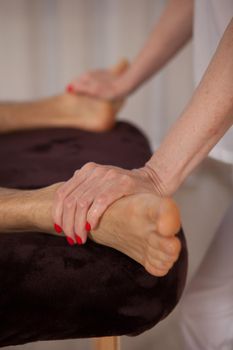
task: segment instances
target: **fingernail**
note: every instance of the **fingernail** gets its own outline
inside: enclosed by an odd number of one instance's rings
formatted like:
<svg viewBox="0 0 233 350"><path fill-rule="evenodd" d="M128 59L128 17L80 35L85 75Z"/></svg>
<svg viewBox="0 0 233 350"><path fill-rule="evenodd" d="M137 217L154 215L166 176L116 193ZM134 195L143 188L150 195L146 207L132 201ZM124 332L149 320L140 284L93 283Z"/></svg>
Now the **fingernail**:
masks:
<svg viewBox="0 0 233 350"><path fill-rule="evenodd" d="M86 222L85 228L87 232L88 230L88 232L91 231L91 224L90 226L89 222Z"/></svg>
<svg viewBox="0 0 233 350"><path fill-rule="evenodd" d="M70 84L66 87L66 91L69 93L73 93L74 91L74 89L72 85Z"/></svg>
<svg viewBox="0 0 233 350"><path fill-rule="evenodd" d="M78 244L78 245L82 245L83 243L81 237L76 234L75 233L76 240Z"/></svg>
<svg viewBox="0 0 233 350"><path fill-rule="evenodd" d="M69 245L72 246L75 244L74 240L70 237L68 235L66 238Z"/></svg>
<svg viewBox="0 0 233 350"><path fill-rule="evenodd" d="M55 231L60 234L62 232L62 228L58 225L55 223L54 226Z"/></svg>

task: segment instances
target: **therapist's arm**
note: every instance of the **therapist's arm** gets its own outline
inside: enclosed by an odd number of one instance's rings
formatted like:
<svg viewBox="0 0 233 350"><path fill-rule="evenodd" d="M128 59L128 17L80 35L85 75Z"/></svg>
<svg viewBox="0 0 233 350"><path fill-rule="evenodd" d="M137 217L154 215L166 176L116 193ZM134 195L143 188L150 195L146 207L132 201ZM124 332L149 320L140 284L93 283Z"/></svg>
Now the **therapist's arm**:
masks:
<svg viewBox="0 0 233 350"><path fill-rule="evenodd" d="M132 92L149 78L159 71L189 40L192 36L193 18L193 0L170 0L168 4L154 28L141 51L132 63L128 71L122 77L120 81L122 88L126 87L128 92Z"/></svg>
<svg viewBox="0 0 233 350"><path fill-rule="evenodd" d="M127 71L118 78L113 78L108 72L108 70L99 70L87 73L71 83L75 91L92 95L103 98L108 98L112 99L128 95L138 88L149 78L157 72L188 42L192 35L193 13L193 0L170 0L156 25L147 40L144 46L136 57Z"/></svg>
<svg viewBox="0 0 233 350"><path fill-rule="evenodd" d="M205 157L217 142L232 125L233 119L233 19L227 28L214 56L200 84L187 107L169 132L159 148L145 166L139 169L127 170L111 166L105 166L92 163L88 163L82 168L68 181L59 189L54 202L54 222L59 225L63 222L75 225L68 215L64 215L64 202L72 199L76 209L74 211L78 218L80 210L86 213L78 227L76 232L80 232L82 239L86 241L86 234L84 229L86 220L95 228L104 212L113 202L122 197L133 194L149 192L159 196L169 196L175 193L184 180ZM83 199L81 210L80 208L79 197ZM88 196L84 193L88 187Z"/></svg>
<svg viewBox="0 0 233 350"><path fill-rule="evenodd" d="M147 167L151 173L154 182L162 194L168 195L172 194L177 190L184 180L192 171L206 156L213 147L233 124L233 18L228 26L216 52L200 84L196 90L190 102L180 117L169 132L159 148L147 164Z"/></svg>

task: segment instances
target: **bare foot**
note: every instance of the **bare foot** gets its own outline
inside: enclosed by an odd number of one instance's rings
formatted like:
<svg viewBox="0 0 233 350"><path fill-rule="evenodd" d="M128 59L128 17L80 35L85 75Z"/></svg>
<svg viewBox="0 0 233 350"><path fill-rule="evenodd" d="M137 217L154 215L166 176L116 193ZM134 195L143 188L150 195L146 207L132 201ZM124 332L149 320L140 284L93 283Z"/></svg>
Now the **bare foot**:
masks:
<svg viewBox="0 0 233 350"><path fill-rule="evenodd" d="M84 95L77 94L71 93L66 93L61 96L61 104L63 111L62 117L60 117L58 121L60 125L64 126L68 126L77 127L86 130L97 132L107 131L113 127L115 123L116 114L120 109L123 105L124 101L123 100L113 101L105 101L97 98ZM118 76L127 70L129 65L126 60L122 60L122 61L110 70L114 76Z"/></svg>
<svg viewBox="0 0 233 350"><path fill-rule="evenodd" d="M174 236L180 228L179 212L173 200L159 198L152 194L145 193L125 197L112 204L104 214L97 230L90 233L90 237L96 242L116 249L127 255L145 267L148 272L156 276L165 276L178 258L181 247L180 240Z"/></svg>
<svg viewBox="0 0 233 350"><path fill-rule="evenodd" d="M181 247L180 240L174 235L179 231L180 225L179 212L173 200L169 199L163 199L151 194L138 194L131 196L125 197L117 201L110 206L104 214L99 225L98 229L89 233L89 237L97 243L111 247L118 250L132 258L145 267L150 274L157 276L165 276L178 258ZM60 184L55 185L39 190L33 192L31 218L35 227L41 231L54 233L52 218L51 214L53 197Z"/></svg>

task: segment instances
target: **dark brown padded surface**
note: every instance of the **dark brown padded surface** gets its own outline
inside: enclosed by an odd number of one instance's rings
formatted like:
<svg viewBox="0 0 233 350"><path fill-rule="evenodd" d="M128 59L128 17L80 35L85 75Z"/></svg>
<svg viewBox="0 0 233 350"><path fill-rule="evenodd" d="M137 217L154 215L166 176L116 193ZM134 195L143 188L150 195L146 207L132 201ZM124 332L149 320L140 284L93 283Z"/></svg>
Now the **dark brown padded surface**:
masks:
<svg viewBox="0 0 233 350"><path fill-rule="evenodd" d="M144 268L126 256L110 248L98 245L90 241L84 246L69 247L64 238L35 233L0 234L0 318L1 322L0 333L0 346L19 344L41 340L51 340L111 335L138 334L150 328L171 312L180 298L185 282L187 266L187 252L183 233L179 232L183 247L180 258L166 277L158 278L149 275ZM42 187L60 181L66 180L72 176L73 172L87 162L92 161L103 164L110 164L129 169L140 167L148 160L151 154L147 140L136 128L127 123L119 122L111 132L96 134L73 129L58 129L27 131L0 136L0 186L25 189Z"/></svg>

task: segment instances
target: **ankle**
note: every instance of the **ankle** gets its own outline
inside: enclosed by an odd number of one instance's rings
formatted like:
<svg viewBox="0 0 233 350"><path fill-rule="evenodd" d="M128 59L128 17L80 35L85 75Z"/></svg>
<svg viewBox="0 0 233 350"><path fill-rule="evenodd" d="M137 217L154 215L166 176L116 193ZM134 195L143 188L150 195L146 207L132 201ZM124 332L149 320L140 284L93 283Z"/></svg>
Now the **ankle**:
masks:
<svg viewBox="0 0 233 350"><path fill-rule="evenodd" d="M48 193L47 188L42 188L44 189L40 189L32 191L30 201L30 206L28 214L28 220L31 224L33 228L33 231L45 232L52 233L54 232L53 228L52 215L52 201L53 197L52 194Z"/></svg>
<svg viewBox="0 0 233 350"><path fill-rule="evenodd" d="M2 189L0 197L0 232L7 232L28 231L33 228L33 224L31 220L29 215L31 206L31 191L24 191L12 189Z"/></svg>
<svg viewBox="0 0 233 350"><path fill-rule="evenodd" d="M33 224L33 230L55 234L54 227L54 223L52 217L52 209L54 197L57 190L61 185L63 183L57 183L50 186L40 189L32 191L30 217L30 219Z"/></svg>

